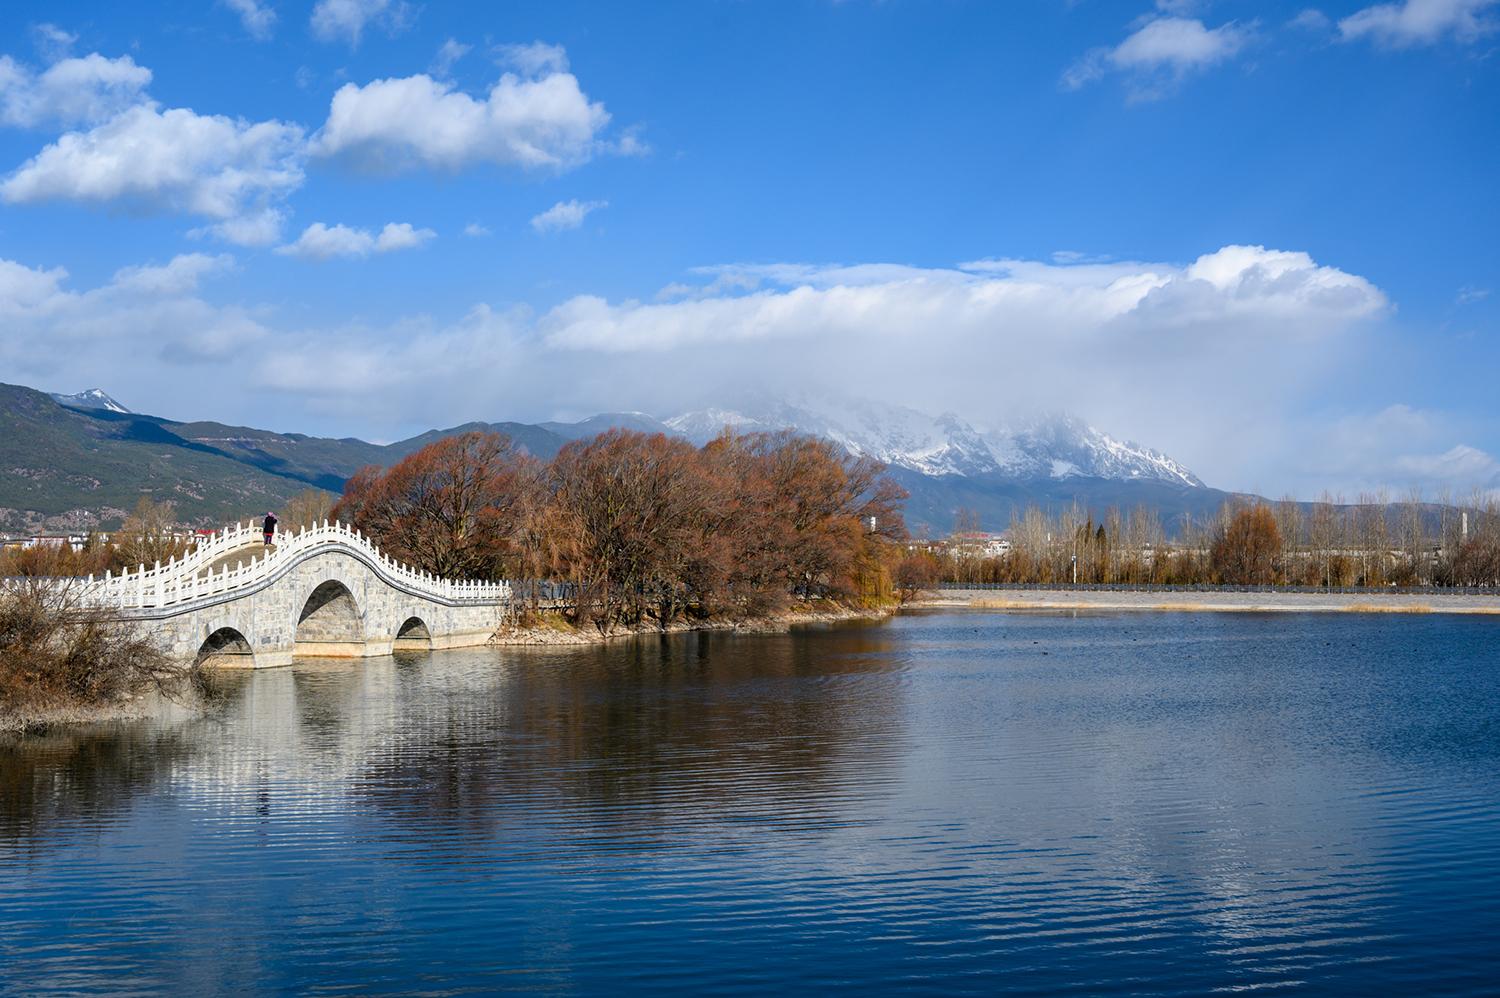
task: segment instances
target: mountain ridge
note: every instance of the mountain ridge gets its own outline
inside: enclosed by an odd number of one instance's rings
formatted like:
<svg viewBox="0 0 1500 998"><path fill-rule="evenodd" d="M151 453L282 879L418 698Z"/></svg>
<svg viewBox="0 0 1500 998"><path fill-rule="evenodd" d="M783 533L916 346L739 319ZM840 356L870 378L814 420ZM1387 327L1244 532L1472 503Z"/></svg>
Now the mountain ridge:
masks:
<svg viewBox="0 0 1500 998"><path fill-rule="evenodd" d="M833 440L855 454L868 454L893 467L899 467L929 475L1003 475L1020 479L1065 479L1071 477L1154 480L1200 488L1205 483L1182 464L1159 451L1113 437L1081 419L1065 413L1048 413L1017 421L1001 421L982 429L949 411L933 417L912 408L866 399L836 399L754 399L748 407L699 409L665 419L663 424L701 445L728 425L743 430L792 429Z"/></svg>
<svg viewBox="0 0 1500 998"><path fill-rule="evenodd" d="M1166 455L1117 440L1072 417L1054 416L983 432L950 412L933 418L912 409L869 400L772 400L755 409L705 408L662 419L640 412L603 413L575 422L474 422L433 430L388 444L278 432L211 421L180 421L128 411L100 389L60 397L21 386L0 385L0 465L9 472L0 483L0 531L113 526L142 495L173 501L183 521L207 526L265 510L310 487L337 492L356 470L369 464L388 466L432 441L470 430L504 432L537 458L549 459L570 442L615 427L677 435L700 445L730 425L743 431L787 429L826 437L851 452L881 459L910 492L909 518L915 526L946 530L957 507L973 510L993 527L1003 526L1030 497L1075 500L1094 506L1134 505L1148 497L1169 512L1210 510L1227 494L1208 488Z"/></svg>

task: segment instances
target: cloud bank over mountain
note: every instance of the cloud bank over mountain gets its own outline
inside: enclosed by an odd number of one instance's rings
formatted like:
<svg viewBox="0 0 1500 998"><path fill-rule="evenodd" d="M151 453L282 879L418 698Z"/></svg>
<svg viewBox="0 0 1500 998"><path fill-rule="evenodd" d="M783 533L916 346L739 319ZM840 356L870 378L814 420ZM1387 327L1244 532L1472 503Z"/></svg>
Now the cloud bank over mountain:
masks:
<svg viewBox="0 0 1500 998"><path fill-rule="evenodd" d="M128 385L147 397L223 399L218 371L245 385L245 421L265 406L248 401L270 393L291 423L320 422L387 436L471 418L541 418L614 409L666 412L715 403L748 386L801 393L854 392L987 423L1030 412L1071 410L1179 456L1213 485L1271 490L1300 484L1249 480L1310 439L1299 413L1392 310L1385 294L1369 281L1296 252L1228 245L1186 264L1127 262L1069 264L986 258L943 269L890 265L733 265L702 268L652 302L576 295L543 312L478 303L454 319L422 314L311 330L289 321L268 303L214 304L199 284L233 265L228 256L184 255L158 267L130 268L93 290L71 290L65 272L0 262L0 316L40 339L76 343L68 376L91 384ZM1340 482L1355 487L1386 467L1431 482L1488 469L1483 452L1458 454L1411 426L1390 440L1401 452L1383 451L1377 439L1341 444ZM382 250L375 234L325 227L288 248L318 258ZM2 362L36 383L57 384L62 360L20 348L31 336L4 340Z"/></svg>

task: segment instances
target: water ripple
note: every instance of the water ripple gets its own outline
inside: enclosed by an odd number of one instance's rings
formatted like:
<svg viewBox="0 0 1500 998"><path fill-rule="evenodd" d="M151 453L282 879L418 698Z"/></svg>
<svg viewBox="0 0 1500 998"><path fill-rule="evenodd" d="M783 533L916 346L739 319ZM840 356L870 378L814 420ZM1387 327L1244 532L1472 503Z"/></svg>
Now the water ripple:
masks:
<svg viewBox="0 0 1500 998"><path fill-rule="evenodd" d="M1500 647L1494 622L1434 617L1386 620L1180 616L1052 617L953 613L776 636L691 635L568 652L475 651L304 666L240 676L223 715L64 732L0 745L0 993L665 993L1195 994L1246 991L1495 993L1500 971L1494 945L1500 914Z"/></svg>

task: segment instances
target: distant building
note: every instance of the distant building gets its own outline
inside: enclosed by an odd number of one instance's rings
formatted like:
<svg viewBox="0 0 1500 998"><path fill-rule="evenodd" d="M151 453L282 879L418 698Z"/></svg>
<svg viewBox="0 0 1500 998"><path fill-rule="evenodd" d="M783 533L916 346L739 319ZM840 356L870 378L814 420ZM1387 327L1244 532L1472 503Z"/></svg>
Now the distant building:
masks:
<svg viewBox="0 0 1500 998"><path fill-rule="evenodd" d="M975 531L955 533L949 536L943 543L945 550L954 556L965 559L985 559L1002 558L1008 556L1012 549L1011 539L1005 533L991 533Z"/></svg>
<svg viewBox="0 0 1500 998"><path fill-rule="evenodd" d="M43 548L58 549L67 547L73 551L81 551L87 546L89 538L88 534L58 534L56 535L35 535L21 539L19 546L23 549Z"/></svg>

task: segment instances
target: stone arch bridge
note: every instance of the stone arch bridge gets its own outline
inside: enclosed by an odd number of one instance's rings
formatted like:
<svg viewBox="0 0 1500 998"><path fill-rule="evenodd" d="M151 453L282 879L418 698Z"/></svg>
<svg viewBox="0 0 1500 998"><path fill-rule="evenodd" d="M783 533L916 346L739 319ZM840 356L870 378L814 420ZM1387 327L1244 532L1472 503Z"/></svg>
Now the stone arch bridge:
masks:
<svg viewBox="0 0 1500 998"><path fill-rule="evenodd" d="M240 524L219 532L181 560L83 581L82 602L115 610L155 634L170 653L184 662L212 659L215 664L261 667L285 665L302 656L363 657L390 654L392 650L465 647L486 644L511 604L511 589L506 582L458 582L417 571L388 558L360 533L344 525L327 523L278 536L277 545L266 551L255 524Z"/></svg>

